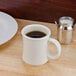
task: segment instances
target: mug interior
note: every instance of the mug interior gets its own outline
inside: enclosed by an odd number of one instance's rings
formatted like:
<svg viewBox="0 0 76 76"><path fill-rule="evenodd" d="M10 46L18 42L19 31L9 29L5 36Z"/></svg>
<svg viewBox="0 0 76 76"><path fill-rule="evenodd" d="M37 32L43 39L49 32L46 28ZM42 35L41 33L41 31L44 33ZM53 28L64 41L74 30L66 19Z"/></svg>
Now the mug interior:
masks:
<svg viewBox="0 0 76 76"><path fill-rule="evenodd" d="M32 25L28 25L23 28L21 32L23 36L26 36L27 33L34 31L38 31L42 32L46 34L46 36L50 36L51 32L49 28L43 25L39 24L30 24ZM45 37L45 36L44 35L44 37Z"/></svg>

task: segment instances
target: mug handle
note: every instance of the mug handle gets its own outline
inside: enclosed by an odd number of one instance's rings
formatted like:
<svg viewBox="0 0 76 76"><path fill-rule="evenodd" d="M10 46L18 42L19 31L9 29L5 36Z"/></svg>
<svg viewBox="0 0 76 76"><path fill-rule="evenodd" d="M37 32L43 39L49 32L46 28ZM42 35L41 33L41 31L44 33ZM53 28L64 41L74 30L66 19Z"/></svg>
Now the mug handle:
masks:
<svg viewBox="0 0 76 76"><path fill-rule="evenodd" d="M60 44L56 39L50 38L49 41L50 42L54 43L56 45L57 49L57 54L56 55L48 54L48 57L51 59L55 59L59 58L59 57L61 53L61 45Z"/></svg>

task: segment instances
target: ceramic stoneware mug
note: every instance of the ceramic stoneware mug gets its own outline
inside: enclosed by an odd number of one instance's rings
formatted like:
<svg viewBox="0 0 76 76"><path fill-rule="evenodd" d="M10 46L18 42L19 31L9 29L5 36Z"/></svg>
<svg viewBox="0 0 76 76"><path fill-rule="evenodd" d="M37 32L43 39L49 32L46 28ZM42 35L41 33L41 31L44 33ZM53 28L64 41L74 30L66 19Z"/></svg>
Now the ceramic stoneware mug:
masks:
<svg viewBox="0 0 76 76"><path fill-rule="evenodd" d="M34 65L41 65L47 62L48 60L48 58L53 59L55 59L59 57L61 53L61 45L60 44L56 39L50 38L51 32L51 30L47 27L43 25L39 24L30 24L32 25L28 25L23 28L21 32L23 40L23 61L29 64ZM48 45L49 41L50 43L54 43L56 46L57 48L56 52L57 50L57 54L55 55L49 54Z"/></svg>

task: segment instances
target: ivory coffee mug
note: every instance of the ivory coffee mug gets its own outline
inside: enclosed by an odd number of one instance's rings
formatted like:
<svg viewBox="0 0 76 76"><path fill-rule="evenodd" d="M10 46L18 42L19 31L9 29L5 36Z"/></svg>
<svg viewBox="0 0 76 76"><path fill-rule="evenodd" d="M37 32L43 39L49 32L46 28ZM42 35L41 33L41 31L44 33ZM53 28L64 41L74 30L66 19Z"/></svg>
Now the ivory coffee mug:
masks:
<svg viewBox="0 0 76 76"><path fill-rule="evenodd" d="M32 25L28 25L23 28L21 32L23 40L23 54L22 58L23 56L23 61L29 64L34 65L41 65L47 62L48 60L48 58L53 59L55 59L59 57L61 53L61 45L60 44L56 39L50 38L51 32L51 30L47 27L43 25L39 24L30 24ZM49 54L48 45L49 41L51 44L51 42L55 44L57 48L56 52L57 50L57 54L55 55Z"/></svg>

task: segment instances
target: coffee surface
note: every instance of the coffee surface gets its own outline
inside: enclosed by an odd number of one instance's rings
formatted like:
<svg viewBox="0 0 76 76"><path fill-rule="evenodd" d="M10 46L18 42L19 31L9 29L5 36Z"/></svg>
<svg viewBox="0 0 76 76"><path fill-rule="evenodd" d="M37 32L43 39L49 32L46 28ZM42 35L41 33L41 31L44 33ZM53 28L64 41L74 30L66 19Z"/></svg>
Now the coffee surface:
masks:
<svg viewBox="0 0 76 76"><path fill-rule="evenodd" d="M25 34L28 35L26 36L33 38L41 38L47 35L43 32L39 31L32 31Z"/></svg>

